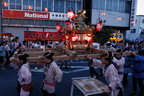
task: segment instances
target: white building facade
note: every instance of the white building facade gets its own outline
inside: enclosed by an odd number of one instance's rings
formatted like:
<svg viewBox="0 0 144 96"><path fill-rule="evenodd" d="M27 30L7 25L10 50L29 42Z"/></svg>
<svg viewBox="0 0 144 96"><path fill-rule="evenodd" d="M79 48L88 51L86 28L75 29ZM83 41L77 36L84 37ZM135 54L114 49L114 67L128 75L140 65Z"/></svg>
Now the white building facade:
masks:
<svg viewBox="0 0 144 96"><path fill-rule="evenodd" d="M124 34L124 37L126 37L125 34L126 34L126 30L128 30L130 26L130 20L131 4L131 0L91 0L91 6L92 4L91 11L91 24L92 24L96 25L99 21L99 17L100 19L100 20L104 21L105 20L104 26L111 27L116 31L114 32L119 32ZM105 12L105 16L102 16L102 12ZM119 22L118 18L122 19Z"/></svg>
<svg viewBox="0 0 144 96"><path fill-rule="evenodd" d="M143 10L144 6L143 7L144 1L142 0L132 0L131 13L131 19L130 30L127 30L126 38L129 40L134 41L140 41L144 39L144 14ZM134 21L134 24L132 24L132 21Z"/></svg>
<svg viewBox="0 0 144 96"><path fill-rule="evenodd" d="M140 41L144 39L144 16L136 16L135 23L136 24L132 27L131 28L131 29L127 31L127 33L126 38L132 41Z"/></svg>

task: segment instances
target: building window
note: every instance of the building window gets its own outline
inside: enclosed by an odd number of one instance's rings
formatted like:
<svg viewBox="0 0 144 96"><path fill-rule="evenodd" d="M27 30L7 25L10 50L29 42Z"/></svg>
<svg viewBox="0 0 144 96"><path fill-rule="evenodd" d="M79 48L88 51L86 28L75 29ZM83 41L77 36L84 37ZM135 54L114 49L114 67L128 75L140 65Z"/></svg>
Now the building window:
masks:
<svg viewBox="0 0 144 96"><path fill-rule="evenodd" d="M23 19L23 25L34 25L34 20L30 19Z"/></svg>
<svg viewBox="0 0 144 96"><path fill-rule="evenodd" d="M48 12L53 12L53 0L42 0L42 11L45 11L45 8L48 8Z"/></svg>
<svg viewBox="0 0 144 96"><path fill-rule="evenodd" d="M59 12L59 2L60 1L56 0L54 2L54 12Z"/></svg>
<svg viewBox="0 0 144 96"><path fill-rule="evenodd" d="M71 2L71 7L73 12L75 12L75 2Z"/></svg>
<svg viewBox="0 0 144 96"><path fill-rule="evenodd" d="M66 12L67 14L68 10L71 10L71 6L70 2L66 2Z"/></svg>
<svg viewBox="0 0 144 96"><path fill-rule="evenodd" d="M41 20L35 20L35 25L41 25Z"/></svg>
<svg viewBox="0 0 144 96"><path fill-rule="evenodd" d="M112 0L106 0L106 9L107 11L111 11L112 7L111 9L112 5Z"/></svg>
<svg viewBox="0 0 144 96"><path fill-rule="evenodd" d="M141 29L141 34L143 34L144 36L144 29Z"/></svg>
<svg viewBox="0 0 144 96"><path fill-rule="evenodd" d="M52 26L52 22L49 20L42 20L42 25L47 26Z"/></svg>
<svg viewBox="0 0 144 96"><path fill-rule="evenodd" d="M41 11L41 0L36 0L36 9L34 10L38 11Z"/></svg>
<svg viewBox="0 0 144 96"><path fill-rule="evenodd" d="M81 8L81 3L78 2L77 5L77 13Z"/></svg>
<svg viewBox="0 0 144 96"><path fill-rule="evenodd" d="M131 2L130 1L126 1L125 7L125 11L126 13L130 13L131 8L130 5L131 7Z"/></svg>
<svg viewBox="0 0 144 96"><path fill-rule="evenodd" d="M17 9L21 10L21 0L10 0L10 9ZM9 2L6 0L5 0L5 2Z"/></svg>
<svg viewBox="0 0 144 96"><path fill-rule="evenodd" d="M136 33L136 29L131 29L131 33Z"/></svg>
<svg viewBox="0 0 144 96"><path fill-rule="evenodd" d="M21 19L9 19L9 24L17 24L21 25Z"/></svg>
<svg viewBox="0 0 144 96"><path fill-rule="evenodd" d="M98 0L92 0L92 9L98 9Z"/></svg>
<svg viewBox="0 0 144 96"><path fill-rule="evenodd" d="M23 10L29 10L28 7L28 6L32 6L32 11L34 11L34 0L23 0Z"/></svg>
<svg viewBox="0 0 144 96"><path fill-rule="evenodd" d="M113 0L112 5L112 11L113 11L117 12L118 4L118 0Z"/></svg>
<svg viewBox="0 0 144 96"><path fill-rule="evenodd" d="M119 12L125 12L125 0L119 0Z"/></svg>
<svg viewBox="0 0 144 96"><path fill-rule="evenodd" d="M48 8L49 12L53 12L53 0L48 0Z"/></svg>
<svg viewBox="0 0 144 96"><path fill-rule="evenodd" d="M144 23L144 19L142 19L142 23Z"/></svg>
<svg viewBox="0 0 144 96"><path fill-rule="evenodd" d="M3 24L8 24L8 19L7 18L3 18Z"/></svg>
<svg viewBox="0 0 144 96"><path fill-rule="evenodd" d="M99 9L100 10L104 10L105 8L105 0L100 0L98 1Z"/></svg>

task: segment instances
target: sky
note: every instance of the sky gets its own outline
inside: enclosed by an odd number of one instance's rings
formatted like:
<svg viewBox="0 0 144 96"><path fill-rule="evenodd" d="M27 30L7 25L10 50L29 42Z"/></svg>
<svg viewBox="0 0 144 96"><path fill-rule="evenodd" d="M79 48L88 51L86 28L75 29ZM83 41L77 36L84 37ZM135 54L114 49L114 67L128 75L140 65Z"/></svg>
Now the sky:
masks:
<svg viewBox="0 0 144 96"><path fill-rule="evenodd" d="M144 0L138 0L137 5L137 15L144 15Z"/></svg>

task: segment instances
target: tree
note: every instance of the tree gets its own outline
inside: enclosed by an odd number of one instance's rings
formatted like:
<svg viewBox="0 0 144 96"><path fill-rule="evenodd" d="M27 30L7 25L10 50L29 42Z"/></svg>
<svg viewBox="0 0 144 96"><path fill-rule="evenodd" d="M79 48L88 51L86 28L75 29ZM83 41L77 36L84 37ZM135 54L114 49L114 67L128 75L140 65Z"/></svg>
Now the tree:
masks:
<svg viewBox="0 0 144 96"><path fill-rule="evenodd" d="M112 28L109 28L103 27L101 31L99 32L98 33L95 29L94 31L93 40L94 42L98 42L102 44L100 45L102 45L108 41L110 39L111 35L113 32Z"/></svg>

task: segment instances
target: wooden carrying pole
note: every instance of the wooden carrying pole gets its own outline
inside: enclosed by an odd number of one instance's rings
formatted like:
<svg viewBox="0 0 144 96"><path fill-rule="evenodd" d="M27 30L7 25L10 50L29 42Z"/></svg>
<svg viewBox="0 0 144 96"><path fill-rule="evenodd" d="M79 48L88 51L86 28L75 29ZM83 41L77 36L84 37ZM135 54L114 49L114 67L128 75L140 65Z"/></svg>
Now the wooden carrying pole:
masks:
<svg viewBox="0 0 144 96"><path fill-rule="evenodd" d="M64 53L70 55L68 56L76 57L76 52L74 51L69 50L66 46L62 45L58 45L56 46L59 51L64 52Z"/></svg>
<svg viewBox="0 0 144 96"><path fill-rule="evenodd" d="M71 60L82 59L86 59L85 55L77 55L77 57L65 56L53 56L53 59L56 60ZM44 57L43 58L35 57L29 57L27 58L28 62L39 62L43 61ZM95 58L100 58L100 54L90 54L89 53L90 57ZM18 58L14 58L12 62L15 63L17 59Z"/></svg>

